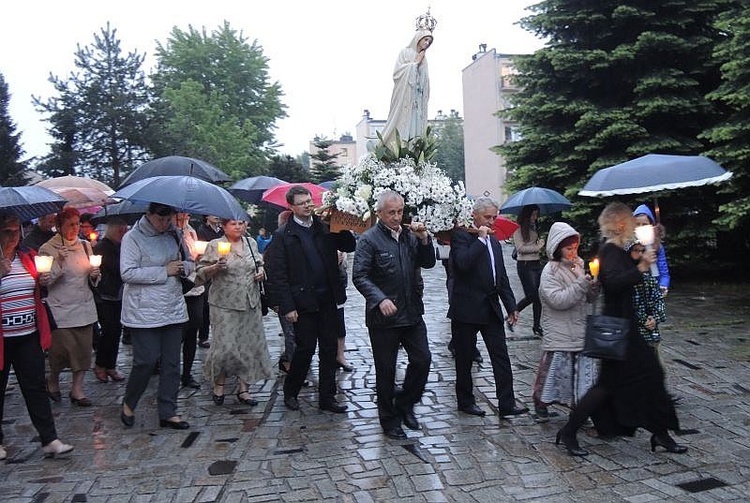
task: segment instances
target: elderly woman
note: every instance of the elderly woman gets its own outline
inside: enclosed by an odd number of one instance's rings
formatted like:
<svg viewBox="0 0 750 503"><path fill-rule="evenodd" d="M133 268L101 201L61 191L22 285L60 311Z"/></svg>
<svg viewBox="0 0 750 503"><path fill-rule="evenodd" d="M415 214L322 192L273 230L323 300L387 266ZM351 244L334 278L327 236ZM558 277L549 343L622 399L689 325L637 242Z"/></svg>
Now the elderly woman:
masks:
<svg viewBox="0 0 750 503"><path fill-rule="evenodd" d="M538 292L539 284L543 267L541 260L540 253L544 248L545 244L544 239L540 238L537 229L537 222L539 215L539 207L535 205L527 205L522 208L518 218L519 227L512 236L517 256L517 271L524 293L524 298L517 302L517 308L520 314L528 305L532 305L533 313L533 333L539 337L543 337L543 330L540 323L541 319L541 305ZM512 331L512 326L509 322L508 327Z"/></svg>
<svg viewBox="0 0 750 503"><path fill-rule="evenodd" d="M51 346L51 334L46 311L41 302L41 285L49 281L49 273L40 275L37 271L34 260L35 252L19 246L21 232L19 218L6 210L0 210L0 316L2 320L0 327L0 461L7 457L2 429L5 393L11 367L13 368L31 420L39 435L45 455L54 456L73 451L73 446L65 444L58 439L53 416L45 389L45 362L44 351Z"/></svg>
<svg viewBox="0 0 750 503"><path fill-rule="evenodd" d="M157 203L150 203L147 212L122 239L120 266L124 284L121 319L124 326L129 328L132 342L133 364L126 388L120 419L126 427L132 427L135 423L134 411L149 382L157 363L161 362L157 396L157 406L160 426L175 429L188 429L190 425L177 414L177 398L180 382L180 352L184 323L188 321L188 314L182 291L180 277L193 274L194 262L182 258L179 247L180 239L172 222L175 211L172 207Z"/></svg>
<svg viewBox="0 0 750 503"><path fill-rule="evenodd" d="M245 236L246 222L239 220L222 220L224 236L209 243L197 267L198 278L203 281L212 280L207 300L210 306L212 342L204 366L204 376L213 383L212 399L216 405L224 404L224 385L226 376L237 376L238 382L236 397L240 403L253 406L259 403L249 395L249 384L271 377L272 373L262 320L261 305L261 283L264 279L263 260L255 241Z"/></svg>
<svg viewBox="0 0 750 503"><path fill-rule="evenodd" d="M658 445L673 453L685 453L688 447L677 444L667 430L679 430L679 425L675 410L665 388L663 371L656 354L639 333L633 302L633 288L642 281L643 273L648 272L656 257L653 251L642 254L637 262L633 261L626 249L634 238L635 220L628 206L617 201L606 206L598 218L601 234L606 241L599 249L600 271L599 280L604 292L603 315L632 319L628 335L628 348L625 361L602 359L601 374L597 384L588 391L572 412L567 423L557 434L557 443L562 442L572 456L583 456L589 453L578 445L576 433L590 415L598 432L601 436L624 435L633 435L638 427L643 427L652 433L650 444L653 452Z"/></svg>
<svg viewBox="0 0 750 503"><path fill-rule="evenodd" d="M593 301L597 292L597 283L585 274L583 261L578 255L580 236L576 230L566 223L556 222L551 226L547 242L547 254L550 259L542 271L539 292L542 308L542 325L544 332L542 343L542 354L532 394L534 402L537 422L545 422L556 413L549 413L548 404L557 403L573 407L595 382L598 375L598 361L580 354L583 348L586 319L589 309L589 302Z"/></svg>
<svg viewBox="0 0 750 503"><path fill-rule="evenodd" d="M49 351L49 363L50 371L47 381L49 396L55 402L61 402L59 377L64 368L70 367L72 371L72 381L69 396L72 403L82 407L92 406L91 400L84 395L83 384L86 371L91 368L93 327L97 320L97 313L91 286L97 287L101 276L99 267L92 267L89 258L93 253L90 243L79 238L80 214L76 208L66 207L56 217L57 234L39 248L39 254L53 256L53 262L47 287L48 291L47 301L57 326L52 335L52 344Z"/></svg>
<svg viewBox="0 0 750 503"><path fill-rule="evenodd" d="M122 329L121 318L123 284L120 272L120 257L121 241L128 228L127 222L119 217L109 217L103 239L94 245L94 252L102 257L101 262L101 268L102 278L96 290L96 303L101 332L96 348L95 375L100 382L117 381L122 381L126 378L116 368Z"/></svg>

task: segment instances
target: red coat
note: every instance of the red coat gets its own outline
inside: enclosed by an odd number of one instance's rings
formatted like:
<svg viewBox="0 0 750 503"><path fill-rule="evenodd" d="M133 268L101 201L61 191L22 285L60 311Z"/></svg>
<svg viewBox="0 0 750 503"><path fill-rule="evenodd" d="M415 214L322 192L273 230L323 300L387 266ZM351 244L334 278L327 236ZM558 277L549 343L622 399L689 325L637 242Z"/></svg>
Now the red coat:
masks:
<svg viewBox="0 0 750 503"><path fill-rule="evenodd" d="M34 250L19 250L17 253L25 269L29 272L36 282L36 286L34 294L35 302L37 331L39 332L41 348L46 351L51 346L51 332L47 312L42 304L41 297L41 289L38 282L38 275L34 260L36 253ZM0 325L0 370L3 370L4 364L4 338L2 335L2 328ZM0 304L0 319L2 316L2 308Z"/></svg>

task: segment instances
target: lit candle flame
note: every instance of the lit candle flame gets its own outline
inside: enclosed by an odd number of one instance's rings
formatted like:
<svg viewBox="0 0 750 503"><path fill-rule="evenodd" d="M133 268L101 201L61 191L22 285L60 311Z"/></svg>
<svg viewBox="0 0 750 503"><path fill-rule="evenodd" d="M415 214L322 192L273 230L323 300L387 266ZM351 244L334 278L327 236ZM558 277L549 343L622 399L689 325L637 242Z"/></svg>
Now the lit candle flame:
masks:
<svg viewBox="0 0 750 503"><path fill-rule="evenodd" d="M36 268L38 273L46 273L50 272L52 266L53 260L53 256L44 256L38 255L34 257L34 259Z"/></svg>
<svg viewBox="0 0 750 503"><path fill-rule="evenodd" d="M102 259L102 255L91 255L89 258L91 267L100 267Z"/></svg>
<svg viewBox="0 0 750 503"><path fill-rule="evenodd" d="M229 254L229 253L231 249L231 243L227 242L219 242L218 245L218 252L219 256L223 257Z"/></svg>
<svg viewBox="0 0 750 503"><path fill-rule="evenodd" d="M598 277L600 265L599 264L598 258L594 258L589 264L589 269L590 273L594 278Z"/></svg>

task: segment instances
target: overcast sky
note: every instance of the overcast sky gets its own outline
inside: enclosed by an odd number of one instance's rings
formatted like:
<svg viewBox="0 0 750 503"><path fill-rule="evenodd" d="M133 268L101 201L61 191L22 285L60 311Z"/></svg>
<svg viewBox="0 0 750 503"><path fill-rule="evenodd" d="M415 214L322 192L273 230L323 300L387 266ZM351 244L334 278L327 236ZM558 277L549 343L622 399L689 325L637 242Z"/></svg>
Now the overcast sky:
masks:
<svg viewBox="0 0 750 503"><path fill-rule="evenodd" d="M213 0L209 1L133 0L126 2L106 0L24 1L6 5L0 36L0 67L11 92L10 115L20 133L26 157L47 154L50 139L46 134L47 123L31 104L31 96L50 97L54 90L48 79L49 73L64 77L72 70L76 45L88 46L108 21L117 30L123 52L147 53L146 66L152 65L155 41L165 42L172 28L204 27L210 32L226 20L252 42L256 38L269 62L270 76L282 85L288 117L279 122L276 134L282 152L295 156L308 149L310 139L317 134L333 138L347 132L353 133L366 108L374 119L386 119L390 100L393 66L399 51L412 39L415 18L429 8L438 22L433 45L428 52L431 83L430 118L439 110L448 113L452 108L462 113L461 74L482 42L501 53L516 54L532 52L544 44L516 24L535 0L379 0L371 3L358 0L263 0Z"/></svg>

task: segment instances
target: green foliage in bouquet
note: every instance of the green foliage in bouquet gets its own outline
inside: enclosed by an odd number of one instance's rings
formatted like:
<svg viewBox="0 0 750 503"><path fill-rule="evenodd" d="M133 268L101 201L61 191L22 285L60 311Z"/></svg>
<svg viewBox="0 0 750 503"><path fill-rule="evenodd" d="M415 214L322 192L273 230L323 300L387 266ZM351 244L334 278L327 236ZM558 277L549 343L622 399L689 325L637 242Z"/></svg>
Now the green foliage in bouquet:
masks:
<svg viewBox="0 0 750 503"><path fill-rule="evenodd" d="M379 141L375 147L373 153L376 159L384 163L393 163L399 160L408 158L413 160L417 166L431 160L435 155L437 151L437 136L433 135L430 127L428 126L424 136L415 137L406 141L402 140L398 131L395 132L395 144L391 145L386 145L381 134L377 132Z"/></svg>

